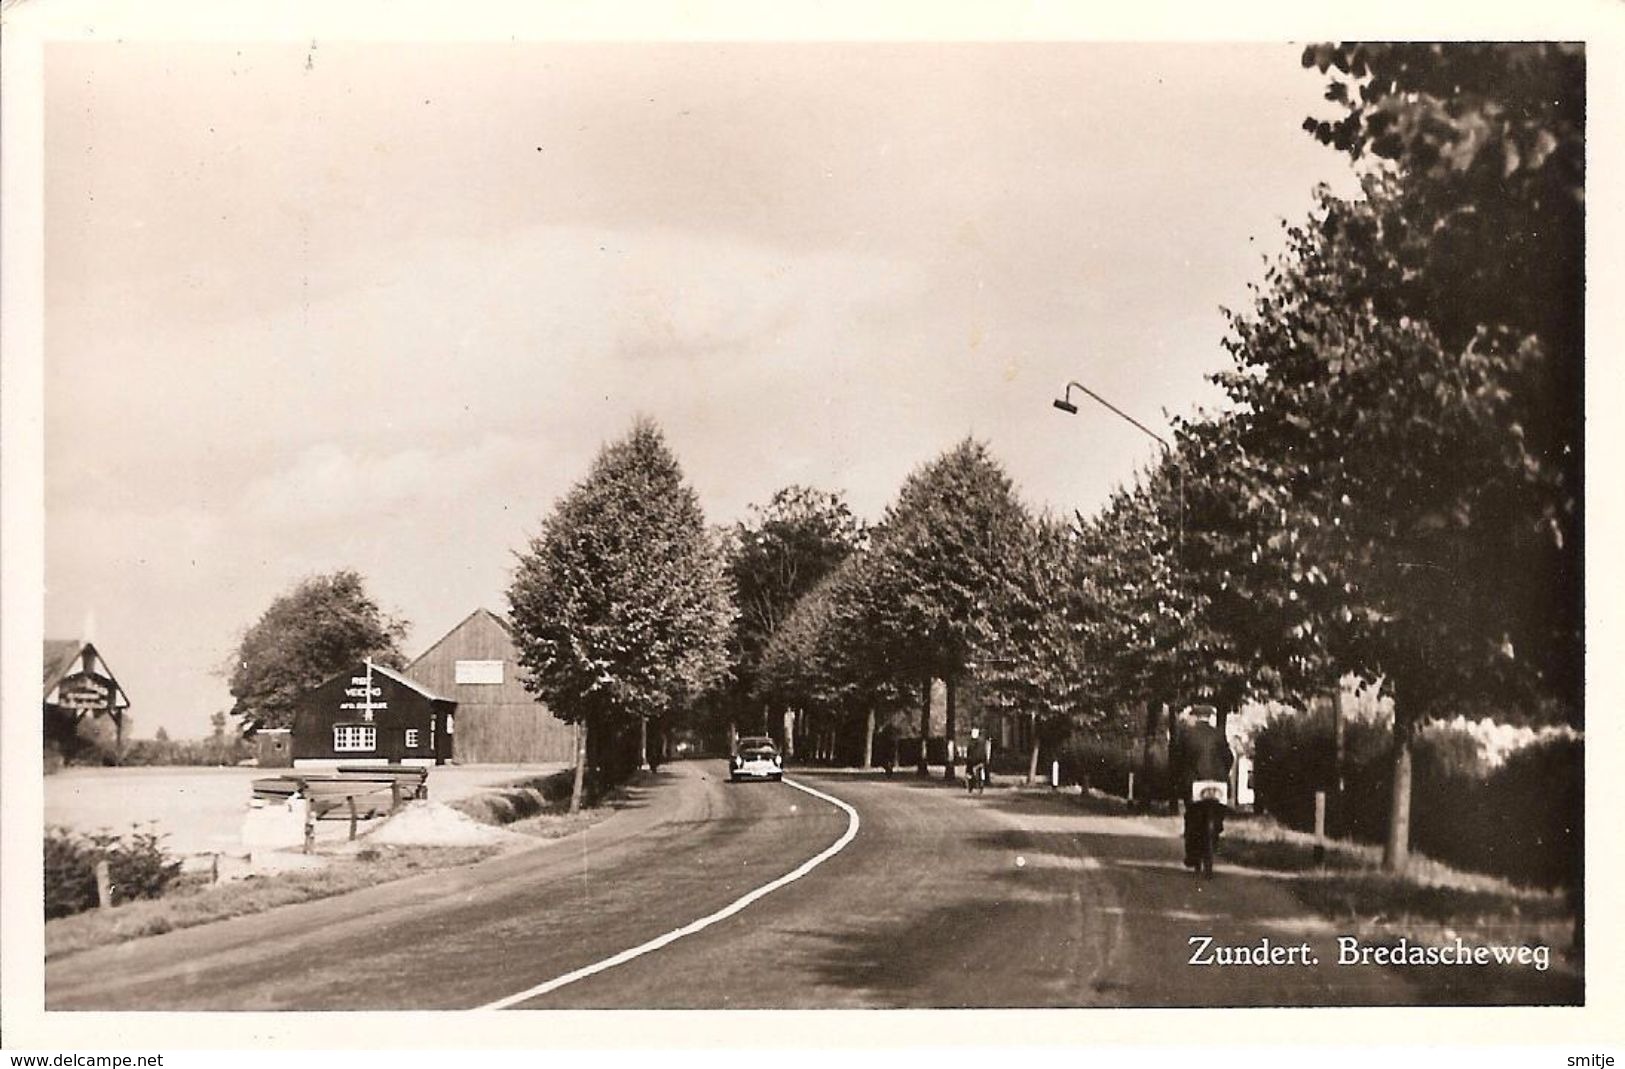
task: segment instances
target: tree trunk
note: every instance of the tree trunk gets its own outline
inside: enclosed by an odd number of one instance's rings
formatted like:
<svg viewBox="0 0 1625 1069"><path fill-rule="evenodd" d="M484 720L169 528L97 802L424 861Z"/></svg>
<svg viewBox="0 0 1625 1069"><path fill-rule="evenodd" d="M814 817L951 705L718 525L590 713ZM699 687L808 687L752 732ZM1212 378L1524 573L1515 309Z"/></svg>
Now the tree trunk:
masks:
<svg viewBox="0 0 1625 1069"><path fill-rule="evenodd" d="M1158 724L1154 705L1148 701L1140 704L1135 718L1140 746L1137 769L1144 787L1141 794L1149 799L1151 795L1150 786L1154 781L1152 774L1154 745Z"/></svg>
<svg viewBox="0 0 1625 1069"><path fill-rule="evenodd" d="M949 675L945 680L945 705L946 713L945 734L947 742L945 758L945 780L954 780L956 758L955 751L955 741L957 737L956 710L956 695L957 689L955 676Z"/></svg>
<svg viewBox="0 0 1625 1069"><path fill-rule="evenodd" d="M796 712L791 709L786 709L782 717L782 727L784 738L784 752L786 757L794 757L796 752Z"/></svg>
<svg viewBox="0 0 1625 1069"><path fill-rule="evenodd" d="M1392 873L1403 873L1408 866L1409 852L1412 773L1412 757L1414 730L1408 719L1395 710L1392 770L1393 774L1389 831L1383 858L1383 870Z"/></svg>
<svg viewBox="0 0 1625 1069"><path fill-rule="evenodd" d="M728 723L728 749L730 758L736 754L738 749L737 744L738 732L736 723L731 719Z"/></svg>
<svg viewBox="0 0 1625 1069"><path fill-rule="evenodd" d="M872 706L866 711L866 721L863 742L861 768L866 769L873 767L873 743L875 732L875 712Z"/></svg>
<svg viewBox="0 0 1625 1069"><path fill-rule="evenodd" d="M637 770L641 771L649 769L648 754L648 717L640 717L637 758Z"/></svg>
<svg viewBox="0 0 1625 1069"><path fill-rule="evenodd" d="M1026 785L1031 786L1035 783L1038 769L1040 754L1040 745L1035 714L1031 732L1029 765L1026 780Z"/></svg>
<svg viewBox="0 0 1625 1069"><path fill-rule="evenodd" d="M927 675L923 678L920 741L917 768L918 776L928 776L927 744L930 737L931 724L930 723L932 684L932 677Z"/></svg>
<svg viewBox="0 0 1625 1069"><path fill-rule="evenodd" d="M576 721L574 725L576 757L571 796L568 813L575 814L579 812L583 792L587 747L587 726L584 719Z"/></svg>
<svg viewBox="0 0 1625 1069"><path fill-rule="evenodd" d="M1332 695L1333 705L1333 732L1334 740L1333 773L1330 789L1330 811L1328 823L1329 832L1337 836L1346 835L1344 799L1345 779L1344 769L1346 741L1346 725L1342 686L1339 680L1334 686Z"/></svg>

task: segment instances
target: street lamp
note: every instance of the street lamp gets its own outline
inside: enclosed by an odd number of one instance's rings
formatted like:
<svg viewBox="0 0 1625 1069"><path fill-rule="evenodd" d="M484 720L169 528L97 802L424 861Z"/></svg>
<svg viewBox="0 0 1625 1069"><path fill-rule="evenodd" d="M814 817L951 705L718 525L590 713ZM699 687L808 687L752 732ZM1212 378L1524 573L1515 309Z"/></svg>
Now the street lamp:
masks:
<svg viewBox="0 0 1625 1069"><path fill-rule="evenodd" d="M1063 397L1053 400L1053 406L1066 413L1076 415L1079 407L1070 400L1073 389L1078 390L1158 442L1173 465L1175 472L1178 498L1177 545L1176 557L1183 575L1184 511L1183 467L1169 442L1160 435L1083 385L1074 381L1067 383Z"/></svg>
<svg viewBox="0 0 1625 1069"><path fill-rule="evenodd" d="M1054 400L1054 407L1069 414L1076 415L1079 407L1071 401L1072 390L1079 391L1158 442L1171 462L1175 473L1178 499L1176 561L1179 587L1185 587L1183 552L1185 515L1183 466L1171 445L1166 439L1080 383L1067 382L1063 396ZM1181 690L1185 687L1183 646L1185 637L1181 633L1176 644L1176 672Z"/></svg>

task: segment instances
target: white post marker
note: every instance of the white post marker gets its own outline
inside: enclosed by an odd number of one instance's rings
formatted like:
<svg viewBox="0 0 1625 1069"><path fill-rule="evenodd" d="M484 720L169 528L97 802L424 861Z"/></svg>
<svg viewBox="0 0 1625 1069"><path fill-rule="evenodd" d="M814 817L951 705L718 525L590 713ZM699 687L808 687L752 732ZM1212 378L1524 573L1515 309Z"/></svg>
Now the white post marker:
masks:
<svg viewBox="0 0 1625 1069"><path fill-rule="evenodd" d="M522 1003L660 949L688 935L694 934L740 912L759 899L801 878L845 848L855 837L860 826L860 819L856 810L847 803L830 795L786 778L784 784L834 805L848 814L848 826L843 835L827 848L792 871L747 893L721 909L689 924L615 955L501 999L475 1008L479 1010L500 1010Z"/></svg>
<svg viewBox="0 0 1625 1069"><path fill-rule="evenodd" d="M1059 764L1058 760L1053 760L1051 771L1051 784L1052 788L1058 789L1059 783Z"/></svg>

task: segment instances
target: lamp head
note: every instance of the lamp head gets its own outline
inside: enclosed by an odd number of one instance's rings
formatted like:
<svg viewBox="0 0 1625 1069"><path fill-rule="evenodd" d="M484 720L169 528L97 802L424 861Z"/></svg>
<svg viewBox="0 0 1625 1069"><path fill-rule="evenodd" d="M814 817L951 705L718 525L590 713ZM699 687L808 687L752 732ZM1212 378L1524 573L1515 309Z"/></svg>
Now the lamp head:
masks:
<svg viewBox="0 0 1625 1069"><path fill-rule="evenodd" d="M1054 407L1063 411L1069 414L1077 414L1078 410L1076 405L1067 400L1058 398L1053 401Z"/></svg>

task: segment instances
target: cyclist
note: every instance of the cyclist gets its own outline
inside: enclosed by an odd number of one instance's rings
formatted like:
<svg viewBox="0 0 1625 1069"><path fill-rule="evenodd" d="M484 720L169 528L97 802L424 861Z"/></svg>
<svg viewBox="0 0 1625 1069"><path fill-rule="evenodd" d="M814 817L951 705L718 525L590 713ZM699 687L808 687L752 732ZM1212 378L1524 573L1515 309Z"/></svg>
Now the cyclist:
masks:
<svg viewBox="0 0 1625 1069"><path fill-rule="evenodd" d="M991 757L991 738L981 736L979 728L971 728L971 739L966 756L967 788L977 790L984 788L989 778L989 764Z"/></svg>
<svg viewBox="0 0 1625 1069"><path fill-rule="evenodd" d="M1172 781L1184 804L1185 867L1198 868L1201 847L1200 838L1202 828L1191 799L1192 784L1199 780L1227 780L1235 757L1217 723L1217 711L1212 705L1196 705L1180 715L1176 722L1170 746L1170 767ZM1223 810L1221 806L1215 816L1217 823L1216 832L1223 832Z"/></svg>

